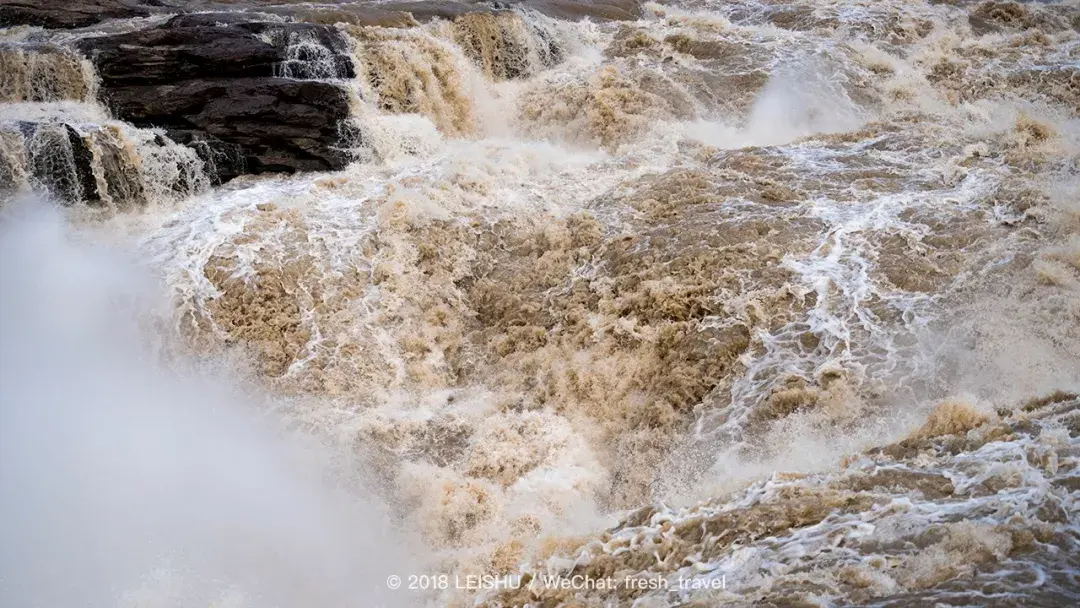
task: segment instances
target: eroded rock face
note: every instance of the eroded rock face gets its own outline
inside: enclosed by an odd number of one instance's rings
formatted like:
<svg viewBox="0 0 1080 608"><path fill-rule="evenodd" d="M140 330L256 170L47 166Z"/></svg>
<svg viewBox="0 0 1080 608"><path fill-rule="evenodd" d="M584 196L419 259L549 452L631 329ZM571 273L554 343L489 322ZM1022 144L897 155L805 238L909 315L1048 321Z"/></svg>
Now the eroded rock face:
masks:
<svg viewBox="0 0 1080 608"><path fill-rule="evenodd" d="M348 162L347 154L335 148L341 121L348 117L348 99L341 86L320 82L253 78L229 80L196 80L183 83L119 88L110 92L113 111L125 120L141 126L165 126L174 141L196 148L208 163L208 171L222 182L245 173L335 170L343 168Z"/></svg>
<svg viewBox="0 0 1080 608"><path fill-rule="evenodd" d="M91 38L80 41L79 48L92 57L106 86L154 85L192 79L289 76L315 77L310 71L321 67L327 73L318 75L329 78L349 78L353 76L352 66L346 55L346 43L336 31L323 26L297 23L245 23L241 14L200 14L175 17L161 27L112 36ZM286 74L291 62L310 64L308 73ZM294 57L305 44L311 50L303 57Z"/></svg>
<svg viewBox="0 0 1080 608"><path fill-rule="evenodd" d="M332 27L298 23L251 23L238 14L200 14L175 17L160 27L122 34L83 39L77 45L94 63L101 78L101 96L116 117L141 127L164 127L175 141L194 147L207 162L209 173L222 182L245 173L333 170L344 168L349 159L339 145L342 123L349 115L349 98L343 86L326 80L351 78L354 74L344 38Z"/></svg>
<svg viewBox="0 0 1080 608"><path fill-rule="evenodd" d="M137 0L79 0L74 2L66 0L0 0L0 27L8 27L18 25L30 25L58 29L68 29L86 27L108 19L139 17L145 17L151 13L150 7L162 3L151 0L144 2Z"/></svg>

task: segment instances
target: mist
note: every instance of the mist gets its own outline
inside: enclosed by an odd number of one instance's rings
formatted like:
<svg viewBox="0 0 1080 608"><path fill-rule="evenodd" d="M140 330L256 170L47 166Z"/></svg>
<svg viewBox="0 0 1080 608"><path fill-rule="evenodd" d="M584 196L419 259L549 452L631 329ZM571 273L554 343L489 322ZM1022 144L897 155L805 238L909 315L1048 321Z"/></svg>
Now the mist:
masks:
<svg viewBox="0 0 1080 608"><path fill-rule="evenodd" d="M8 608L94 606L373 606L402 604L385 586L386 576L405 573L409 562L388 513L373 501L327 483L318 455L257 414L258 405L223 376L183 362L163 365L154 353L154 332L147 330L158 306L167 306L162 287L123 253L81 242L50 204L27 202L6 207L0 217L0 604Z"/></svg>

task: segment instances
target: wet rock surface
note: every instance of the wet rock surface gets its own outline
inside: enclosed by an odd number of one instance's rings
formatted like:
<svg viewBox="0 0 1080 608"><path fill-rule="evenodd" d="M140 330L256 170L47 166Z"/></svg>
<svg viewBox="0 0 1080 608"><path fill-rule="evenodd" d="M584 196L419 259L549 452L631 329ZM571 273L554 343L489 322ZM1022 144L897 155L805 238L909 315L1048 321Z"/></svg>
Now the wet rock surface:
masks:
<svg viewBox="0 0 1080 608"><path fill-rule="evenodd" d="M108 19L139 17L151 15L151 9L162 4L153 0L142 2L138 0L82 0L75 2L60 0L1 0L0 5L0 27L8 27L18 25L29 25L60 29L68 29L86 27Z"/></svg>
<svg viewBox="0 0 1080 608"><path fill-rule="evenodd" d="M348 78L353 76L352 66L346 55L346 42L337 32L324 26L296 23L276 23L248 22L244 15L222 13L177 16L160 27L118 35L84 39L77 46L93 59L105 86L152 85L199 78L279 77L289 60L317 63L325 60L329 71L325 77ZM322 57L311 54L303 58L290 58L290 47L306 42L325 51ZM307 74L286 74L290 76L314 76Z"/></svg>
<svg viewBox="0 0 1080 608"><path fill-rule="evenodd" d="M83 39L77 46L94 62L101 79L101 96L116 117L141 127L164 127L174 140L195 147L205 159L214 178L222 182L245 173L284 172L343 169L349 157L340 150L341 123L349 114L348 97L343 85L307 80L312 78L337 79L354 76L345 40L331 27L310 24L245 22L239 14L210 14L177 16L160 27L123 34Z"/></svg>
<svg viewBox="0 0 1080 608"><path fill-rule="evenodd" d="M198 149L217 180L225 181L245 173L310 171L340 169L348 163L347 154L335 148L339 135L339 125L348 115L348 97L340 87L332 84L274 79L237 79L233 80L191 81L180 85L156 85L124 88L112 91L111 104L117 114L136 125L165 126L173 140Z"/></svg>

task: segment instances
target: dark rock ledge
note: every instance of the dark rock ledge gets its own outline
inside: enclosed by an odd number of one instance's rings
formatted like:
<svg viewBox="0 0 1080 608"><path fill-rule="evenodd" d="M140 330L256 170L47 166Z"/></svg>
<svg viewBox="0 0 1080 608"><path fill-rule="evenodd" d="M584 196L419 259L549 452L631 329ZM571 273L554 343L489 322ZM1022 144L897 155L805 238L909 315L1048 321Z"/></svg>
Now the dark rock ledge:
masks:
<svg viewBox="0 0 1080 608"><path fill-rule="evenodd" d="M212 177L221 182L246 173L341 170L350 160L340 145L350 100L344 85L326 80L354 77L347 44L338 30L330 26L299 23L245 23L242 13L181 15L158 27L122 34L81 39L76 46L94 63L101 80L100 96L116 117L139 127L163 127L174 141L194 147L206 161Z"/></svg>
<svg viewBox="0 0 1080 608"><path fill-rule="evenodd" d="M142 17L150 15L153 9L163 3L152 0L0 0L0 27L27 25L58 29L67 29L87 27L108 19Z"/></svg>

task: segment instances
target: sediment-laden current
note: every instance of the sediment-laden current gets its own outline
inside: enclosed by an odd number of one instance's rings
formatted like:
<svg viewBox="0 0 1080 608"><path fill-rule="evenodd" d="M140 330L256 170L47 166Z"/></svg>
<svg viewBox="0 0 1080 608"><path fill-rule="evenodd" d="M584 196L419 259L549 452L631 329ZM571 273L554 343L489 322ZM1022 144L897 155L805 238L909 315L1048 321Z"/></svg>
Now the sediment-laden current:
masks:
<svg viewBox="0 0 1080 608"><path fill-rule="evenodd" d="M5 536L0 593L4 606L196 606L924 606L1065 606L1080 603L1080 12L1077 2L750 0L447 2L9 2L0 3L0 117L3 391L0 460Z"/></svg>

